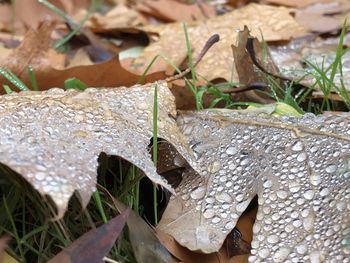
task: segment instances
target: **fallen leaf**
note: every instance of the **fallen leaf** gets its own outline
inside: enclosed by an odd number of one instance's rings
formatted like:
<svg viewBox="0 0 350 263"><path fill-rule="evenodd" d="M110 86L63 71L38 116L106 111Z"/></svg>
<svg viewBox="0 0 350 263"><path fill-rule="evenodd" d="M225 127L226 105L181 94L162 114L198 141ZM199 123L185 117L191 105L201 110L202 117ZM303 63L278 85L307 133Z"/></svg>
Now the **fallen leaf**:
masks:
<svg viewBox="0 0 350 263"><path fill-rule="evenodd" d="M295 11L295 18L298 22L300 24L311 32L324 33L330 32L338 30L342 27L344 22L346 18L350 12L350 5L349 1L340 0L336 1L322 3L316 3L307 7L303 9L299 9ZM339 14L336 17L335 14Z"/></svg>
<svg viewBox="0 0 350 263"><path fill-rule="evenodd" d="M132 73L123 68L120 63L117 57L102 63L84 66L77 66L66 69L62 69L65 55L59 54L50 47L50 37L54 24L52 23L43 23L41 27L37 30L30 30L27 34L21 45L14 50L0 65L4 68L9 69L20 79L30 87L30 79L27 70L28 65L32 66L37 82L40 90L44 90L54 87L64 87L64 80L75 77L79 79L91 87L99 87L103 86L108 87L127 86L131 86L137 83L141 76ZM165 72L156 72L156 73L145 76L144 83L151 82L165 78ZM2 76L0 76L0 86L9 82ZM4 89L0 89L0 94L4 93Z"/></svg>
<svg viewBox="0 0 350 263"><path fill-rule="evenodd" d="M126 209L124 212L112 219L107 223L95 229L93 229L83 235L66 248L65 248L53 258L47 262L50 263L83 263L87 262L92 263L103 263L103 257L107 255L110 250L113 246L116 240L123 229L130 212L130 209Z"/></svg>
<svg viewBox="0 0 350 263"><path fill-rule="evenodd" d="M0 97L0 162L8 166L15 171L20 174L42 194L50 196L57 206L59 218L63 215L69 200L74 191L78 191L83 207L86 207L92 193L95 189L97 165L97 158L101 152L122 157L140 168L154 183L159 184L172 192L172 189L165 180L157 174L147 147L153 135L153 100L155 87L159 88L158 107L158 136L173 144L179 152L192 166L197 167L192 161L191 152L188 147L186 138L180 133L173 118L176 114L174 98L164 82L135 86L131 88L122 87L111 89L87 89L84 93L74 90L64 91L60 89L53 89L43 92L23 92L18 94L4 95Z"/></svg>
<svg viewBox="0 0 350 263"><path fill-rule="evenodd" d="M14 20L15 22L15 32L22 32L29 28L37 29L41 23L45 20L58 21L63 21L63 18L56 13L45 6L40 4L38 0L17 0L8 4L2 4L0 7L0 14L3 9L4 16L1 16L0 22L10 31L12 31L12 26ZM71 15L75 13L79 10L88 8L90 1L88 0L57 0L52 2L53 4L67 14Z"/></svg>
<svg viewBox="0 0 350 263"><path fill-rule="evenodd" d="M151 262L164 263L177 262L173 257L160 242L157 237L153 228L144 221L141 217L131 210L127 221L129 237L131 244L133 248L133 252L136 258L138 263L144 263ZM113 197L113 201L119 212L120 211L124 211L128 207Z"/></svg>
<svg viewBox="0 0 350 263"><path fill-rule="evenodd" d="M294 19L289 13L292 10L282 7L277 7L253 4L247 6L233 11L227 14L203 21L192 23L188 25L188 32L191 44L193 47L193 57L197 57L208 38L214 33L218 33L221 40L213 47L206 54L196 69L199 76L209 81L216 79L221 79L237 81L238 79L230 50L230 45L235 42L237 34L235 30L242 29L246 24L251 30L251 34L261 39L261 31L266 41L270 41L287 40L295 36L306 33L305 31ZM153 43L148 46L140 56L134 60L134 66L132 69L138 68L138 72L142 72L155 56L162 55L173 61L176 65L180 65L185 59L187 53L183 28L180 23L155 26L147 26L143 28L144 31L159 35ZM155 70L166 69L168 65L167 62L159 60Z"/></svg>
<svg viewBox="0 0 350 263"><path fill-rule="evenodd" d="M79 66L85 66L92 65L93 63L90 58L85 49L81 48L82 49L78 49L74 56L69 62L70 63L66 66L66 70L68 68Z"/></svg>
<svg viewBox="0 0 350 263"><path fill-rule="evenodd" d="M218 252L207 254L198 253L190 250L183 246L179 245L179 243L174 240L174 238L169 235L158 229L157 230L157 235L159 239L169 251L183 262L186 263L195 263L199 262L204 263L248 263L248 255L244 255L229 257L226 252L226 248L224 247Z"/></svg>
<svg viewBox="0 0 350 263"><path fill-rule="evenodd" d="M318 76L317 72L304 61L308 61L321 68L327 69L335 61L336 51L339 41L339 37L330 37L326 39L318 37L312 36L304 38L292 40L290 43L283 45L270 46L270 51L275 62L283 74L288 77L296 80L301 79L299 82L306 86L312 86L315 82L315 77L311 74L305 74L305 72L312 73L316 76ZM350 53L348 52L342 56L342 69L344 73L342 77L338 69L334 77L334 81L333 82L336 86L341 87L341 81L343 81L345 89L350 90L350 75L345 73L350 71ZM345 38L344 47L350 44L347 35ZM326 76L330 77L330 71Z"/></svg>
<svg viewBox="0 0 350 263"><path fill-rule="evenodd" d="M40 75L43 71L45 72L49 68L62 68L64 63L64 55L58 53L51 49L50 44L51 39L50 37L55 24L53 23L43 23L38 30L29 30L26 34L24 39L21 44L10 53L6 58L1 61L1 67L9 69L22 80L27 83L30 83L28 74L27 73L27 66L31 65L36 75ZM1 84L7 83L3 76L1 74L0 79Z"/></svg>
<svg viewBox="0 0 350 263"><path fill-rule="evenodd" d="M259 114L242 111L214 110L191 113L182 113L178 121L178 125L190 141L198 162L202 169L200 174L190 170L184 172L182 181L176 190L177 194L170 201L159 224L159 229L171 235L182 245L192 250L208 253L219 251L228 233L234 228L239 217L249 204L254 196L258 196L259 207L253 229L253 236L250 262L285 262L289 260L300 262L307 260L319 262L335 259L344 262L350 252L350 247L342 245L341 241L350 230L350 197L349 193L350 185L350 146L349 129L350 121L349 114L334 116L315 116L309 113L301 117L273 117L266 114Z"/></svg>
<svg viewBox="0 0 350 263"><path fill-rule="evenodd" d="M131 9L126 6L121 4L117 4L114 8L110 9L106 14L102 14L96 13L92 14L88 20L83 26L89 28L95 32L107 32L113 30L124 28L134 27L146 24L146 20L137 12L135 10ZM80 10L74 17L75 21L79 21L83 19L87 12L87 10Z"/></svg>
<svg viewBox="0 0 350 263"><path fill-rule="evenodd" d="M245 27L244 30L239 32L237 38L237 46L232 45L233 57L240 84L247 86L266 83L266 78L264 78L264 73L259 70L257 70L246 47L247 45L248 38L252 38L247 27ZM254 38L253 43L254 50L255 54L255 58L259 64L263 66L270 73L278 75L279 71L272 58L269 51L267 46L264 48L263 44L258 41L258 39ZM274 100L269 96L259 90L250 90L243 93L239 93L234 95L235 101L252 101L265 103L272 103ZM264 89L266 93L271 94L271 90ZM276 83L281 84L279 80L276 80ZM279 92L278 90L275 92Z"/></svg>
<svg viewBox="0 0 350 263"><path fill-rule="evenodd" d="M135 9L141 12L152 16L160 19L164 21L169 22L182 21L180 22L189 21L195 21L205 19L216 15L215 7L208 4L204 2L200 3L199 1L191 5L182 3L172 0L144 0L136 2Z"/></svg>
<svg viewBox="0 0 350 263"><path fill-rule="evenodd" d="M268 3L279 5L284 5L284 6L300 8L305 7L312 4L317 3L321 3L334 2L334 0L306 0L302 1L288 0L263 0L263 2Z"/></svg>
<svg viewBox="0 0 350 263"><path fill-rule="evenodd" d="M9 240L10 240L10 237L8 236L4 236L0 237L0 262L4 262L2 261L6 252L5 253L5 249Z"/></svg>

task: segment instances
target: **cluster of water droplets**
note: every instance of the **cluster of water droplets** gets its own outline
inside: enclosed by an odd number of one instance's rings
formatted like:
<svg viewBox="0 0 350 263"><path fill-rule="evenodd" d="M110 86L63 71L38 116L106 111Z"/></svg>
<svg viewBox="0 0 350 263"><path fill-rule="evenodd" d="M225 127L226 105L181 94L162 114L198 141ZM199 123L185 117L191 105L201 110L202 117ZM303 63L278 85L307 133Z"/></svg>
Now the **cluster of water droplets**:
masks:
<svg viewBox="0 0 350 263"><path fill-rule="evenodd" d="M112 155L120 156L141 168L152 181L172 190L165 180L157 174L148 151L148 146L150 139L153 135L153 104L155 87L158 87L158 136L173 142L180 153L188 159L192 158L188 150L187 142L176 126L176 121L168 116L176 114L174 99L164 82L129 88L100 89L90 88L83 92L75 90L64 91L60 89L53 89L43 92L29 92L0 96L0 162L4 163L20 174L32 184L39 192L50 196L57 205L61 217L73 192L77 190L81 196L82 204L86 206L95 187L98 155L102 152Z"/></svg>
<svg viewBox="0 0 350 263"><path fill-rule="evenodd" d="M273 117L265 114L230 112L215 112L205 111L201 113L182 115L178 122L183 131L189 138L194 152L204 171L200 175L192 172L183 175L184 179L178 189L184 203L184 213L196 210L196 216L200 217L201 226L193 225L192 235L182 241L192 248L207 251L218 249L224 240L227 233L233 229L239 217L256 194L259 198L259 208L253 230L254 234L249 262L320 262L325 260L331 262L349 262L350 247L346 246L350 229L350 140L347 136L350 130L350 123L348 115L336 116L316 116L309 114L302 118L292 117ZM206 225L209 231L217 230L210 235L217 241L214 245L209 239L206 247L196 247L196 233ZM176 229L169 232L176 233Z"/></svg>

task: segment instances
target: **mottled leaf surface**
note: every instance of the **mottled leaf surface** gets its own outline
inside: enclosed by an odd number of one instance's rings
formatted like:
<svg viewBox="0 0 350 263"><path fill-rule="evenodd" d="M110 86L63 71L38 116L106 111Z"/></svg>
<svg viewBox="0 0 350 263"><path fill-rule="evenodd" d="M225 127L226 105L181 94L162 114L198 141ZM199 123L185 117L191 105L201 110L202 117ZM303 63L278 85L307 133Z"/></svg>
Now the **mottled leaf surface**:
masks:
<svg viewBox="0 0 350 263"><path fill-rule="evenodd" d="M191 158L186 139L180 132L176 125L174 118L176 114L174 98L164 82L142 86L135 86L131 88L88 89L84 92L73 90L66 91L55 89L39 93L33 92L5 95L0 97L0 162L8 166L20 174L42 194L50 196L58 208L59 216L63 215L69 200L75 189L79 194L85 208L95 187L98 162L97 158L101 152L119 156L131 162L143 170L152 181L172 191L172 189L162 177L157 174L148 150L148 146L153 135L153 100L155 87L159 88L158 107L158 136L170 142L174 141L174 145L181 154L191 163Z"/></svg>
<svg viewBox="0 0 350 263"><path fill-rule="evenodd" d="M211 49L206 54L202 61L196 68L196 72L207 80L222 79L234 81L238 81L238 78L232 56L230 44L235 43L238 30L242 30L246 26L252 30L252 35L261 38L261 32L263 32L264 40L269 41L274 41L287 40L294 36L305 34L304 28L299 25L290 14L291 9L288 8L254 4L250 4L242 8L237 9L224 15L202 21L195 22L188 25L188 33L193 50L193 57L197 57L208 38L214 33L219 34L221 40ZM162 55L168 58L176 64L180 64L186 59L187 53L184 30L182 24L178 23L163 25L150 25L141 29L147 32L159 34L159 38L152 37L157 40L150 44L138 58L134 61L132 69L140 69L140 74L147 67L155 56ZM161 61L155 69L168 68L167 61Z"/></svg>
<svg viewBox="0 0 350 263"><path fill-rule="evenodd" d="M183 176L183 180L176 190L178 195L172 198L159 225L160 229L172 235L181 244L193 250L198 250L208 253L219 250L226 236L234 227L238 219L255 195L258 195L259 208L253 230L252 251L248 262L349 262L350 247L341 244L350 229L350 119L348 114L336 116L316 116L307 113L304 117L275 117L265 114L250 113L231 111L204 111L197 113L183 113L178 120L178 124L189 139L192 148L203 171L200 175L193 171L187 171Z"/></svg>

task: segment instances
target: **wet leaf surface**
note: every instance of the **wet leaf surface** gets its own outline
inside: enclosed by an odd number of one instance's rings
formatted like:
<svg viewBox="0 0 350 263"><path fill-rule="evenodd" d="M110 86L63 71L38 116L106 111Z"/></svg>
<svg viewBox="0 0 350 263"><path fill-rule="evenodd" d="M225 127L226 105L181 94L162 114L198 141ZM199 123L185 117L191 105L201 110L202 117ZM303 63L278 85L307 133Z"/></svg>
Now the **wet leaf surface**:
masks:
<svg viewBox="0 0 350 263"><path fill-rule="evenodd" d="M250 262L284 262L288 260L302 261L307 260L327 261L333 258L344 260L350 252L348 247L342 246L341 241L349 231L349 191L350 187L349 172L349 115L345 114L331 117L306 114L304 117L274 117L264 114L249 113L230 111L204 111L197 113L183 113L178 120L178 124L189 139L198 161L203 169L200 175L190 170L183 174L183 180L176 190L177 194L170 202L159 225L160 229L172 235L181 244L192 250L198 250L208 253L219 250L228 233L234 228L239 217L249 204L254 196L258 195L259 208L253 230L253 237Z"/></svg>
<svg viewBox="0 0 350 263"><path fill-rule="evenodd" d="M29 92L0 96L0 130L2 135L0 139L0 161L19 173L43 195L49 195L57 206L59 216L63 215L69 200L75 190L79 193L84 208L86 206L92 193L95 189L97 165L97 158L101 152L122 157L139 167L154 182L172 191L171 186L161 177L156 172L147 147L153 135L152 121L153 115L153 95L155 87L159 88L158 109L158 136L172 143L187 160L191 160L191 152L188 148L186 138L180 133L172 116L176 115L174 99L164 82L129 88L103 89L87 89L84 93L74 90L64 91L56 88L45 92Z"/></svg>

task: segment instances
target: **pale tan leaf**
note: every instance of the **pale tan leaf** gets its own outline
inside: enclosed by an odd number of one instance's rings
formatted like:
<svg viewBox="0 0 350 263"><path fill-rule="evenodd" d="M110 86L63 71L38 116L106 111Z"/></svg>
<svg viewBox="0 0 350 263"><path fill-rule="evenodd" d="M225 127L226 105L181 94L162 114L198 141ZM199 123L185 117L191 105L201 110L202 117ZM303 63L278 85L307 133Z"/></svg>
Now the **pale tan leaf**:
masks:
<svg viewBox="0 0 350 263"><path fill-rule="evenodd" d="M153 97L155 86L159 88L158 123L158 136L174 144L178 151L191 163L191 152L187 146L186 138L180 133L173 118L176 114L174 98L164 82L135 87L130 88L89 89L84 92L74 90L66 91L55 89L43 92L24 92L17 94L0 96L0 162L8 166L20 174L42 194L50 196L58 208L59 216L63 215L69 200L75 190L79 193L83 206L86 206L95 187L98 162L97 158L101 152L119 156L131 162L143 170L152 181L172 191L172 189L163 178L157 174L147 148L153 135L152 119L153 115Z"/></svg>
<svg viewBox="0 0 350 263"><path fill-rule="evenodd" d="M233 11L227 14L203 21L192 23L188 25L188 32L191 44L193 48L193 58L197 56L207 40L214 33L218 33L221 40L212 48L207 53L200 64L196 67L196 72L201 76L208 80L221 79L237 81L238 79L233 60L230 45L235 42L237 34L237 30L243 29L246 24L252 31L252 35L261 39L261 32L266 41L288 40L294 36L304 34L305 30L299 25L289 13L291 10L287 8L253 4L247 6ZM158 26L147 26L143 28L143 31L157 33L159 37L152 37L155 41L145 49L141 56L134 61L134 65L143 65L143 68L139 68L141 73L156 55L163 55L178 65L185 60L187 52L185 41L185 36L182 24L178 23ZM158 63L157 69L167 67L167 62L163 61Z"/></svg>
<svg viewBox="0 0 350 263"><path fill-rule="evenodd" d="M205 111L197 113L183 113L178 120L178 124L189 139L198 162L204 168L200 175L190 170L183 174L183 180L176 190L177 194L170 202L159 225L160 229L170 234L182 245L192 250L198 250L208 253L219 250L226 236L235 226L237 221L254 196L258 195L259 206L253 230L252 250L249 262L328 262L336 258L341 263L349 256L350 248L340 243L350 231L350 115L346 114L335 116L315 116L309 113L302 117L274 117L264 114L223 110L221 111Z"/></svg>

